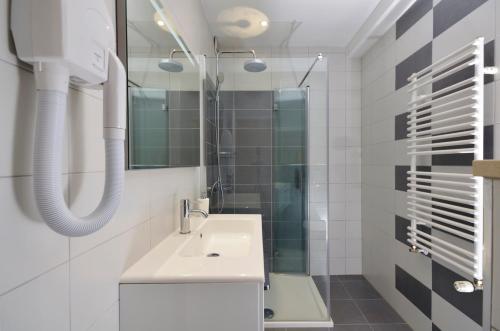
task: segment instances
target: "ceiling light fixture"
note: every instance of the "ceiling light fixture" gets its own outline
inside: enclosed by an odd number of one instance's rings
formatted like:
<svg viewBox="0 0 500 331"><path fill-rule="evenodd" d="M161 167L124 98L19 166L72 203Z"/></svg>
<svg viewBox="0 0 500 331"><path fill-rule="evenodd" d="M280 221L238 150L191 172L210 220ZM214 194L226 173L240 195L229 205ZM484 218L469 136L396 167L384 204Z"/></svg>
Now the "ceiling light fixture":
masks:
<svg viewBox="0 0 500 331"><path fill-rule="evenodd" d="M219 12L216 22L221 33L229 37L241 38L243 39L256 37L264 33L268 29L269 21L268 16L261 11L251 7L239 6L227 8Z"/></svg>
<svg viewBox="0 0 500 331"><path fill-rule="evenodd" d="M162 27L166 24L161 20L157 20L156 22L158 26Z"/></svg>

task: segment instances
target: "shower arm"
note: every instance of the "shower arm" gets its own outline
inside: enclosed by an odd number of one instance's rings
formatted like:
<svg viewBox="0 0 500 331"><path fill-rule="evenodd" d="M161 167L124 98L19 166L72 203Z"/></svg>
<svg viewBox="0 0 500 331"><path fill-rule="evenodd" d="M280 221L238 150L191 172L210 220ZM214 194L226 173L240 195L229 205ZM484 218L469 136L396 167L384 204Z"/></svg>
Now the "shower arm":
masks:
<svg viewBox="0 0 500 331"><path fill-rule="evenodd" d="M186 53L182 50L180 50L173 48L169 55L170 60L171 59L173 59L174 54L179 53ZM189 53L191 53L190 51Z"/></svg>
<svg viewBox="0 0 500 331"><path fill-rule="evenodd" d="M252 50L246 50L226 51L221 51L217 49L216 50L216 80L218 80L219 70L219 59L221 55L226 54L252 54L252 55L255 61L256 58L256 54L255 50L251 49Z"/></svg>

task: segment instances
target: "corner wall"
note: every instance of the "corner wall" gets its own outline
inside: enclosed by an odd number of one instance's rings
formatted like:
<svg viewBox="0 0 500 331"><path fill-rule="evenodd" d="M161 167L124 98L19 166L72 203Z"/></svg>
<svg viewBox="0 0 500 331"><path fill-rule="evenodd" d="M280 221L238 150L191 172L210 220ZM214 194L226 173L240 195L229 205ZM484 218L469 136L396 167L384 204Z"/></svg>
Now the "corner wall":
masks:
<svg viewBox="0 0 500 331"><path fill-rule="evenodd" d="M0 330L65 331L69 330L118 331L118 284L121 273L177 227L177 203L182 198L199 196L199 168L183 168L126 172L124 197L121 206L110 224L95 234L80 238L67 238L54 233L43 222L37 212L32 193L32 148L36 108L33 75L30 67L17 61L9 33L9 0L0 0L0 98L2 106L0 113L0 194L0 258L2 265L0 276ZM70 207L76 214L83 215L94 209L100 197L104 182L104 146L102 138L102 92L83 89L70 89L65 140L63 173L61 177ZM204 17L199 17L197 28L205 34L209 27L203 25ZM192 48L210 52L203 48L211 42L210 37L203 45L194 44ZM114 1L108 0L109 8L114 8ZM186 20L194 19L190 16Z"/></svg>
<svg viewBox="0 0 500 331"><path fill-rule="evenodd" d="M415 330L470 331L481 330L482 318L482 293L458 294L453 288L453 281L462 277L435 260L409 252L405 241L407 220L406 203L406 172L411 161L406 154L406 116L408 97L405 78L479 36L485 36L486 48L486 65L498 64L499 54L497 38L500 32L497 22L500 18L500 2L493 0L418 0L362 59L362 174L363 272L367 278L408 323ZM500 118L495 100L499 94L498 83L489 77L485 86L485 158L500 157L497 140ZM470 160L461 159L436 158L420 164L438 171L444 167L470 171Z"/></svg>

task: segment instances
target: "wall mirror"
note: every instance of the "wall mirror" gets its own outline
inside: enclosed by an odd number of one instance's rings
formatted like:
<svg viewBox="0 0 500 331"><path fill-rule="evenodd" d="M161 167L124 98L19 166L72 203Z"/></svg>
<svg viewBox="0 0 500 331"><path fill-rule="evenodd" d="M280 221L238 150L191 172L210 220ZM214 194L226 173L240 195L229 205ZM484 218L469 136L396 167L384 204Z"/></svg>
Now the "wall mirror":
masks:
<svg viewBox="0 0 500 331"><path fill-rule="evenodd" d="M117 5L118 44L120 56L126 65L128 78L128 169L143 169L200 166L200 73L197 55L190 52L179 31L172 16L161 0L118 0Z"/></svg>

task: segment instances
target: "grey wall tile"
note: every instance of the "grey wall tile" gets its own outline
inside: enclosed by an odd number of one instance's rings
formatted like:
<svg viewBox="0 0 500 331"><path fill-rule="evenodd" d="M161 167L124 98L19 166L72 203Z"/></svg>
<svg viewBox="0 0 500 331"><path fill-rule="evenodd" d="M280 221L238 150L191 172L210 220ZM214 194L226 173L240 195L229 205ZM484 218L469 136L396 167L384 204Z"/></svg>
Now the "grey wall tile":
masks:
<svg viewBox="0 0 500 331"><path fill-rule="evenodd" d="M395 80L396 90L400 89L408 84L408 77L412 74L421 70L428 66L432 63L432 42L430 42L424 46L411 55L396 66L395 76Z"/></svg>
<svg viewBox="0 0 500 331"><path fill-rule="evenodd" d="M243 147L237 146L235 150L235 165L272 165L272 147Z"/></svg>
<svg viewBox="0 0 500 331"><path fill-rule="evenodd" d="M249 147L272 146L272 129L239 129L235 129L236 146L241 147Z"/></svg>
<svg viewBox="0 0 500 331"><path fill-rule="evenodd" d="M470 13L477 8L489 0L442 0L434 7L433 30L433 34L434 38L438 36Z"/></svg>
<svg viewBox="0 0 500 331"><path fill-rule="evenodd" d="M272 166L235 166L235 174L236 184L259 184L257 185L267 184L271 183Z"/></svg>
<svg viewBox="0 0 500 331"><path fill-rule="evenodd" d="M272 128L272 110L268 109L264 110L250 110L236 109L234 113L235 119L235 127L238 128Z"/></svg>
<svg viewBox="0 0 500 331"><path fill-rule="evenodd" d="M396 40L400 37L415 24L428 12L433 9L433 0L417 0L396 22Z"/></svg>
<svg viewBox="0 0 500 331"><path fill-rule="evenodd" d="M235 91L234 94L234 109L273 109L273 91Z"/></svg>
<svg viewBox="0 0 500 331"><path fill-rule="evenodd" d="M267 202L272 203L272 183L268 183L261 185L242 185L236 184L234 188L235 196L235 201L238 203L243 203L247 201L248 195L255 195L258 199L258 201L263 202Z"/></svg>

